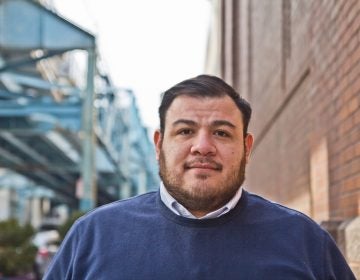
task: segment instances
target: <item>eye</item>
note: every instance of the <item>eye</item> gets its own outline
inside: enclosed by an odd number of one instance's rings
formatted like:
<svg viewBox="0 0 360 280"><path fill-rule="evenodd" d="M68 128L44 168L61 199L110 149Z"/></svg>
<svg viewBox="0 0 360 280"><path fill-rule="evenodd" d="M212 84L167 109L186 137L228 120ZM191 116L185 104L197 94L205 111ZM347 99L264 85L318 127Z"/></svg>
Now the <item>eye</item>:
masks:
<svg viewBox="0 0 360 280"><path fill-rule="evenodd" d="M181 129L178 133L178 134L183 135L188 135L192 134L192 130L190 129Z"/></svg>
<svg viewBox="0 0 360 280"><path fill-rule="evenodd" d="M221 137L230 137L230 134L227 132L220 130L218 130L214 132L214 135Z"/></svg>

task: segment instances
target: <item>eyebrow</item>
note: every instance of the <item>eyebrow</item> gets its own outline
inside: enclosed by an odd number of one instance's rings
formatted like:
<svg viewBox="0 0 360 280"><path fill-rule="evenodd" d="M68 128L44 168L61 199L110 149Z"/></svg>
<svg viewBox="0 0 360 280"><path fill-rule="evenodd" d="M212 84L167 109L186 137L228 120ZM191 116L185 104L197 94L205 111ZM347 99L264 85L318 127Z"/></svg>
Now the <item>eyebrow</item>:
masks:
<svg viewBox="0 0 360 280"><path fill-rule="evenodd" d="M212 122L211 125L212 126L218 127L219 126L226 126L232 128L236 128L236 126L232 123L226 120L216 120ZM197 124L196 122L191 120L185 119L179 119L173 122L173 126L175 126L181 124L185 124L191 126L196 126Z"/></svg>
<svg viewBox="0 0 360 280"><path fill-rule="evenodd" d="M192 126L196 126L196 122L191 120L183 119L179 119L173 122L173 126L175 126L181 124L186 124Z"/></svg>
<svg viewBox="0 0 360 280"><path fill-rule="evenodd" d="M232 123L228 121L224 120L216 120L210 125L215 126L227 126L231 128L236 128L236 126Z"/></svg>

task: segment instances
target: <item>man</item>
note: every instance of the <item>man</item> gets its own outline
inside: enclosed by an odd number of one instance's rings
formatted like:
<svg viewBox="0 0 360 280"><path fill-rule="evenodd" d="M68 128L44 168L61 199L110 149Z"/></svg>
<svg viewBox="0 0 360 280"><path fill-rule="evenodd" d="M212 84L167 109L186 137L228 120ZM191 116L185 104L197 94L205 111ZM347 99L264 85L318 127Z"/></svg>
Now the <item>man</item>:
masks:
<svg viewBox="0 0 360 280"><path fill-rule="evenodd" d="M66 237L47 274L45 279L257 279L356 279L329 234L309 218L302 214L249 193L241 187L244 181L245 166L248 162L253 142L253 136L247 132L251 114L250 105L236 93L234 89L217 77L202 75L179 83L164 93L159 110L160 120L160 130L155 132L154 139L162 182L160 190L100 207L77 221Z"/></svg>

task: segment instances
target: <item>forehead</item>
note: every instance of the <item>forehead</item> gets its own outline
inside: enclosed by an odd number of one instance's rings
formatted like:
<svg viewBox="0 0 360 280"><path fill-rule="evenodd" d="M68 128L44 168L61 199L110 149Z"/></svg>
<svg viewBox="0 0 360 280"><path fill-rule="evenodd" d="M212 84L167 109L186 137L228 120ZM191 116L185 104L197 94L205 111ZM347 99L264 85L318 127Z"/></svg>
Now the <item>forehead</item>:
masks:
<svg viewBox="0 0 360 280"><path fill-rule="evenodd" d="M186 119L193 120L199 122L204 122L206 121L211 122L217 120L226 120L236 124L237 126L241 123L242 128L242 114L240 110L236 105L234 101L227 95L219 97L197 97L182 95L175 98L170 106L166 115L166 126L179 119Z"/></svg>

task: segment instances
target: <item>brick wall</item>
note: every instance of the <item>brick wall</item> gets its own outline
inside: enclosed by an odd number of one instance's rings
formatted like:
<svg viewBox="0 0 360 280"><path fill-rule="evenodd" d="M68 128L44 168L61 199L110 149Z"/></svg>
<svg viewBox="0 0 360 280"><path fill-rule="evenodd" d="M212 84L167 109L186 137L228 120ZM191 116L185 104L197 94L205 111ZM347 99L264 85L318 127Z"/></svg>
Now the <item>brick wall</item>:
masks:
<svg viewBox="0 0 360 280"><path fill-rule="evenodd" d="M220 62L222 76L251 102L254 112L250 129L254 134L256 140L251 162L247 171L247 189L299 210L309 215L317 221L339 229L338 225L360 216L360 0L319 0L315 1L287 0L219 0L222 4L222 37ZM346 242L358 247L353 267L360 271L360 235L357 241ZM241 19L234 19L235 14Z"/></svg>
<svg viewBox="0 0 360 280"><path fill-rule="evenodd" d="M266 1L258 0L222 1L222 40L222 76L252 102L254 113L251 128L256 138L252 161L248 169L248 188L272 199L294 207L312 216L319 221L330 219L341 220L359 215L360 204L360 2L355 0L298 1L280 0Z"/></svg>

